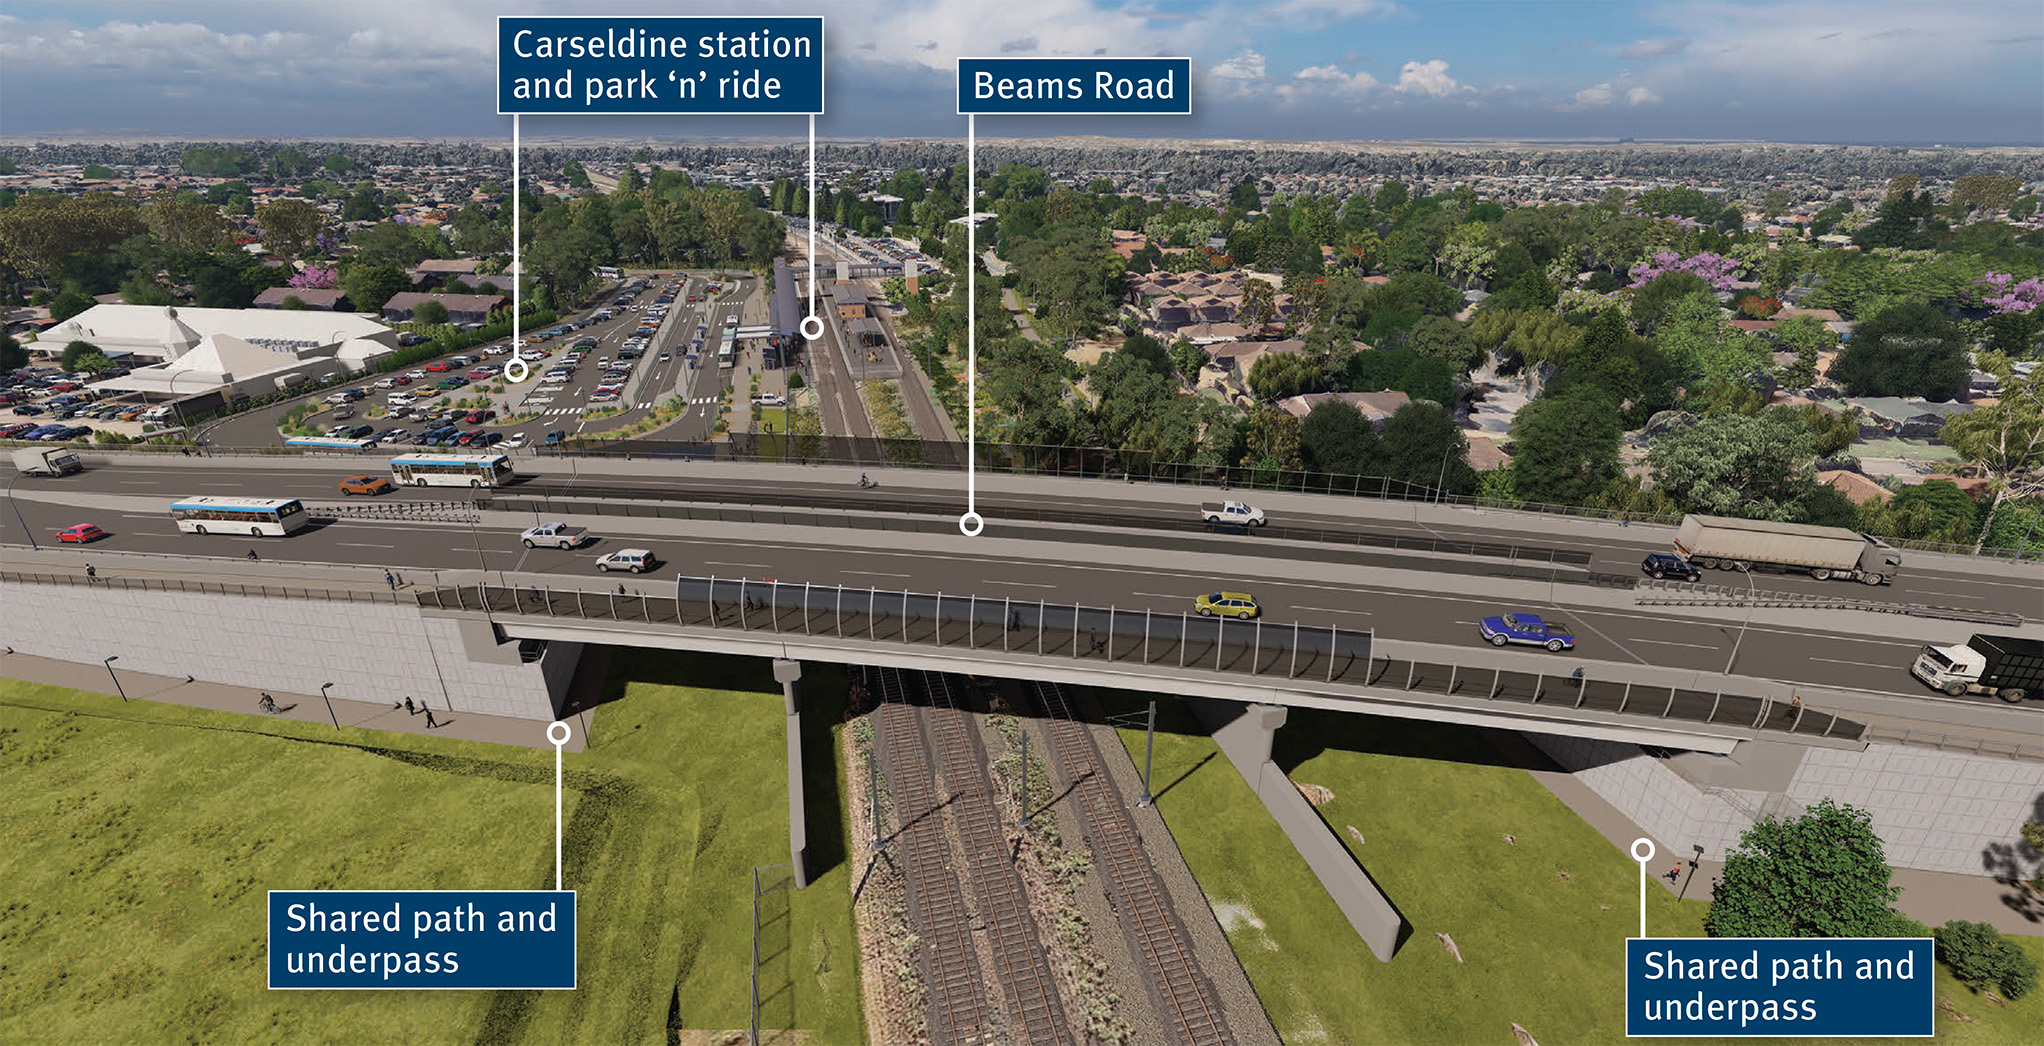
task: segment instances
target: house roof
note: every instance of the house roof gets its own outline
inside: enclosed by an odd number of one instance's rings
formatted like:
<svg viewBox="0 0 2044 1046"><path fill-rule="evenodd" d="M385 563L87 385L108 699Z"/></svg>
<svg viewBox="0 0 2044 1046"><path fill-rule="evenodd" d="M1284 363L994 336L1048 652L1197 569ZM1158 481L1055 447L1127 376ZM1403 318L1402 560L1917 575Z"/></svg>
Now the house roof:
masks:
<svg viewBox="0 0 2044 1046"><path fill-rule="evenodd" d="M1856 505L1873 500L1887 501L1894 494L1879 483L1859 473L1846 470L1825 470L1817 473L1818 481L1836 490Z"/></svg>
<svg viewBox="0 0 2044 1046"><path fill-rule="evenodd" d="M402 292L391 297L384 305L384 311L410 311L426 301L438 301L451 312L472 312L485 313L508 302L505 296L495 295L439 294L412 292Z"/></svg>
<svg viewBox="0 0 2044 1046"><path fill-rule="evenodd" d="M1399 391L1384 391L1368 393L1311 393L1280 400L1276 406L1302 419L1315 407L1325 402L1339 400L1357 408L1365 417L1373 421L1384 420L1412 401L1406 393Z"/></svg>
<svg viewBox="0 0 2044 1046"><path fill-rule="evenodd" d="M307 305L332 308L348 295L344 288L310 288L274 287L265 289L254 301L259 305L279 305L287 298L295 297Z"/></svg>

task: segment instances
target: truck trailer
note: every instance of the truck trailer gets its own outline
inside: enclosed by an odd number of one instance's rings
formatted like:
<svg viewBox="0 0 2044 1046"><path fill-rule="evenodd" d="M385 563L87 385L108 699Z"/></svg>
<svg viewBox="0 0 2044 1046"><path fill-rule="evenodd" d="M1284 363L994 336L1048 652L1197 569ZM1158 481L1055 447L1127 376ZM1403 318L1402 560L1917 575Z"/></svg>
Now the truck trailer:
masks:
<svg viewBox="0 0 2044 1046"><path fill-rule="evenodd" d="M69 448L59 447L42 448L20 448L13 451L13 461L19 473L25 475L60 476L83 470L83 464Z"/></svg>
<svg viewBox="0 0 2044 1046"><path fill-rule="evenodd" d="M1911 675L1953 697L1975 694L1994 696L2015 704L2028 696L2044 694L2044 640L1976 634L1964 645L1925 647L1911 666Z"/></svg>
<svg viewBox="0 0 2044 1046"><path fill-rule="evenodd" d="M1744 571L1760 568L1807 573L1819 580L1856 580L1872 586L1890 583L1900 571L1900 552L1875 537L1842 528L1696 515L1687 515L1681 523L1673 550L1700 567Z"/></svg>

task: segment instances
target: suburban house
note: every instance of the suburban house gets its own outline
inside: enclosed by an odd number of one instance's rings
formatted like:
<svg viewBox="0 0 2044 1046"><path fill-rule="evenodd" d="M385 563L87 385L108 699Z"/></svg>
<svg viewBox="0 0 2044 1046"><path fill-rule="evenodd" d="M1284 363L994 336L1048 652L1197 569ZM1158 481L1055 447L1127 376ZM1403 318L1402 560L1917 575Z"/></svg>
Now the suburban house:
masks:
<svg viewBox="0 0 2044 1046"><path fill-rule="evenodd" d="M254 301L254 307L261 309L282 309L285 299L294 297L298 299L306 310L334 312L355 312L344 288L309 288L275 287L264 290Z"/></svg>
<svg viewBox="0 0 2044 1046"><path fill-rule="evenodd" d="M414 287L426 287L441 286L457 278L465 284L472 285L478 282L477 270L481 259L469 258L465 259L425 259L407 273Z"/></svg>
<svg viewBox="0 0 2044 1046"><path fill-rule="evenodd" d="M448 310L448 323L485 323L491 310L510 306L510 299L502 295L475 295L404 292L395 295L385 303L381 315L389 322L411 322L418 306L427 301L438 301Z"/></svg>
<svg viewBox="0 0 2044 1046"><path fill-rule="evenodd" d="M1366 419L1379 429L1397 410L1411 403L1410 397L1402 391L1379 391L1381 392L1312 393L1291 397L1277 402L1276 406L1302 420L1315 406L1327 401L1338 400L1356 407Z"/></svg>

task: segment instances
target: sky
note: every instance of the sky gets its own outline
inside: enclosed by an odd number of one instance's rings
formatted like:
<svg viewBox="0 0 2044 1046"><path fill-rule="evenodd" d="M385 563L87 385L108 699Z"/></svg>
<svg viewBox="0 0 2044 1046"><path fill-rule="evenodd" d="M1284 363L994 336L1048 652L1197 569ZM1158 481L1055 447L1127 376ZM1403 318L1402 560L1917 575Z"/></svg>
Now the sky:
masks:
<svg viewBox="0 0 2044 1046"><path fill-rule="evenodd" d="M495 114L495 17L504 14L821 14L826 17L827 111L816 123L822 138L963 136L965 119L954 112L957 55L1165 55L1190 57L1194 73L1191 117L981 118L980 136L1088 135L1295 140L1498 139L1735 139L1804 142L2044 145L2044 0L1892 2L1391 2L1387 0L841 0L704 3L261 0L141 3L0 1L0 137L141 136L206 139L509 138L511 118ZM523 136L771 137L806 134L804 117L522 117Z"/></svg>

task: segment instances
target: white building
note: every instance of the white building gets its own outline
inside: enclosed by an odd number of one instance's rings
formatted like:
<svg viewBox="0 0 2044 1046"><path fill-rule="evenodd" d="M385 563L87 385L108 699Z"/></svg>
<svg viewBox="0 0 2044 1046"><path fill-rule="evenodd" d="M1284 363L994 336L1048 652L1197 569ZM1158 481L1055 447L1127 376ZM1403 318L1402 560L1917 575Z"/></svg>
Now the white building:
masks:
<svg viewBox="0 0 2044 1046"><path fill-rule="evenodd" d="M59 347L74 341L90 342L111 358L125 358L130 364L159 361L101 383L101 387L182 399L209 392L233 395L264 395L282 388L344 372L359 372L396 348L399 332L372 318L348 313L259 309L244 310L101 304L51 328L38 338L41 344Z"/></svg>

